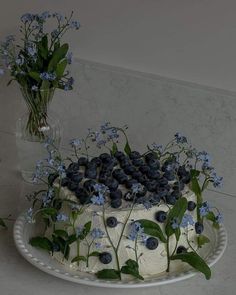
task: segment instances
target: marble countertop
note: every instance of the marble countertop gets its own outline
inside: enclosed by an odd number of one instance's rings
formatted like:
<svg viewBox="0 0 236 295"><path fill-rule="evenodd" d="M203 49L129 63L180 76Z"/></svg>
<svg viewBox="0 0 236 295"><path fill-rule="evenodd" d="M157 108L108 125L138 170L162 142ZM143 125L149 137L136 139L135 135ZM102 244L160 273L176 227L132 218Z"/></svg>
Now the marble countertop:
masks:
<svg viewBox="0 0 236 295"><path fill-rule="evenodd" d="M131 139L135 146L142 146L143 142L157 141L164 142L176 131L181 131L193 140L197 147L208 150L217 165L217 170L225 177L225 185L221 192L207 191L206 198L223 212L225 226L229 236L227 248L222 258L212 269L213 275L209 282L200 274L188 280L164 286L129 290L129 294L153 294L158 295L177 294L208 295L234 294L235 288L236 266L236 254L235 250L236 238L235 226L236 200L235 186L236 172L236 134L235 130L236 122L236 95L232 93L168 79L105 66L78 60L80 72L74 71L75 76L78 77L79 90L69 94L59 93L57 100L52 106L59 114L62 119L64 130L63 145L70 138L82 135L86 127L92 127L104 120L112 120L116 125L120 122L129 123ZM90 287L68 282L51 276L35 268L21 257L14 245L12 234L13 222L8 222L8 230L0 229L0 294L9 295L78 294L126 294L128 290L120 289L107 289ZM1 91L0 96L1 106L0 113L0 216L5 218L9 213L14 220L29 205L24 196L35 188L23 182L17 168L17 153L14 134L15 126L15 121L21 109L20 94L16 86L6 88L5 81L0 81Z"/></svg>

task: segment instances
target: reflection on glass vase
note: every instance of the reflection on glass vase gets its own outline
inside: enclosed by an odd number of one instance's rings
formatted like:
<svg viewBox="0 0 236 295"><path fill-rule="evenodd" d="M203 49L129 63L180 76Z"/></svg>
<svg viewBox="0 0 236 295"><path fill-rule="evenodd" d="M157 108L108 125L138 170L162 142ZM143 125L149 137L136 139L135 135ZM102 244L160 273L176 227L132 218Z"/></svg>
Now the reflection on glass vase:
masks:
<svg viewBox="0 0 236 295"><path fill-rule="evenodd" d="M19 167L21 173L24 180L31 183L33 182L33 174L34 174L37 161L48 157L45 147L45 142L50 139L58 149L61 139L60 121L55 114L48 114L48 106L54 94L54 88L39 90L25 89L25 88L21 90L22 94L27 106L27 112L22 115L17 121L16 126L16 142L18 155Z"/></svg>

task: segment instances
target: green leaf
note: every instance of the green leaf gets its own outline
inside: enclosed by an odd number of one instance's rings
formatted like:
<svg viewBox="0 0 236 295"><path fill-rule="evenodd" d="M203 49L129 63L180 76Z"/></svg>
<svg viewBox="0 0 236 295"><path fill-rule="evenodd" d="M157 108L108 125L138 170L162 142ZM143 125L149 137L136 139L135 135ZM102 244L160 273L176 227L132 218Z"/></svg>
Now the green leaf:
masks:
<svg viewBox="0 0 236 295"><path fill-rule="evenodd" d="M49 252L52 251L53 247L52 248L52 243L48 238L44 237L34 237L30 239L29 243L31 246L43 249L49 251Z"/></svg>
<svg viewBox="0 0 236 295"><path fill-rule="evenodd" d="M64 230L57 229L59 230L55 230L54 233L56 235L61 237L68 238L68 233Z"/></svg>
<svg viewBox="0 0 236 295"><path fill-rule="evenodd" d="M71 260L71 263L82 261L86 262L87 260L85 256L77 256Z"/></svg>
<svg viewBox="0 0 236 295"><path fill-rule="evenodd" d="M171 260L180 260L187 263L194 268L204 274L207 280L210 279L211 275L211 271L209 267L206 263L197 253L193 252L188 252L186 253L178 254L171 257Z"/></svg>
<svg viewBox="0 0 236 295"><path fill-rule="evenodd" d="M196 194L198 201L199 204L202 201L201 190L198 180L196 177L192 177L194 178L191 178L191 190Z"/></svg>
<svg viewBox="0 0 236 295"><path fill-rule="evenodd" d="M45 209L41 209L41 213L44 218L53 217L55 217L57 214L57 210L54 208L43 208Z"/></svg>
<svg viewBox="0 0 236 295"><path fill-rule="evenodd" d="M77 240L77 238L75 234L71 234L73 235L70 235L66 241L67 244L71 244Z"/></svg>
<svg viewBox="0 0 236 295"><path fill-rule="evenodd" d="M5 227L3 228L7 228L7 227L3 219L1 217L0 219L0 226Z"/></svg>
<svg viewBox="0 0 236 295"><path fill-rule="evenodd" d="M144 231L145 234L159 238L163 243L166 243L167 241L159 225L156 223L152 221L144 219L137 220L141 225L143 227Z"/></svg>
<svg viewBox="0 0 236 295"><path fill-rule="evenodd" d="M37 43L38 49L38 51L41 57L45 60L47 60L48 56L48 40L47 35L44 35L41 41Z"/></svg>
<svg viewBox="0 0 236 295"><path fill-rule="evenodd" d="M42 81L41 80L40 75L38 72L29 72L28 75L32 78L38 82Z"/></svg>
<svg viewBox="0 0 236 295"><path fill-rule="evenodd" d="M206 218L207 219L213 222L217 221L216 220L216 218L213 212L211 211L207 213Z"/></svg>
<svg viewBox="0 0 236 295"><path fill-rule="evenodd" d="M145 280L144 279L139 273L139 267L137 262L131 259L130 259L126 261L126 265L121 267L121 273L128 274L129 274L141 280Z"/></svg>
<svg viewBox="0 0 236 295"><path fill-rule="evenodd" d="M50 61L48 67L48 72L55 71L58 63L63 59L64 59L68 51L69 46L67 45L69 44L63 44L62 46L58 48L53 52L52 57Z"/></svg>
<svg viewBox="0 0 236 295"><path fill-rule="evenodd" d="M65 69L67 65L67 61L65 58L64 60L57 64L56 71L57 78L59 79L63 76Z"/></svg>
<svg viewBox="0 0 236 295"><path fill-rule="evenodd" d="M102 279L120 279L120 275L119 271L118 271L114 269L104 269L102 270L97 272L96 274L97 278Z"/></svg>
<svg viewBox="0 0 236 295"><path fill-rule="evenodd" d="M100 253L97 251L95 251L91 253L90 252L89 257L94 256L94 257L98 257Z"/></svg>
<svg viewBox="0 0 236 295"><path fill-rule="evenodd" d="M192 169L191 168L190 173L191 178L198 177L200 175L200 171L195 169Z"/></svg>
<svg viewBox="0 0 236 295"><path fill-rule="evenodd" d="M88 222L84 225L84 228L82 232L78 237L80 240L86 239L85 238L88 234L90 231L92 222L90 221Z"/></svg>
<svg viewBox="0 0 236 295"><path fill-rule="evenodd" d="M198 246L201 247L205 244L210 242L209 238L203 235L200 235L197 237L198 241Z"/></svg>
<svg viewBox="0 0 236 295"><path fill-rule="evenodd" d="M114 142L113 142L111 154L114 156L114 155L118 150L117 144Z"/></svg>
<svg viewBox="0 0 236 295"><path fill-rule="evenodd" d="M179 234L175 232L177 231L176 230L172 228L172 222L175 217L181 224L182 220L184 214L187 209L187 203L188 203L186 198L183 197L178 200L169 212L167 219L165 230L166 234L168 237L175 233L176 233L176 238L177 238Z"/></svg>
<svg viewBox="0 0 236 295"><path fill-rule="evenodd" d="M128 155L130 155L131 151L130 145L129 144L127 140L124 148L125 153Z"/></svg>

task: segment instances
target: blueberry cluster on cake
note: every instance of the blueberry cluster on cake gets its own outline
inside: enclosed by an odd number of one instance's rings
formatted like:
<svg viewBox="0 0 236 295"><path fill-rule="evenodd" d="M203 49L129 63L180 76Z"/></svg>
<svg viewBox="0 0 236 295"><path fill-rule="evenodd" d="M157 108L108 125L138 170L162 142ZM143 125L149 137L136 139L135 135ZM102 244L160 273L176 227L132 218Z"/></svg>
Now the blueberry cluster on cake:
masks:
<svg viewBox="0 0 236 295"><path fill-rule="evenodd" d="M47 230L43 236L33 237L30 241L31 245L42 248L42 243L47 244L47 249L54 257L68 268L84 272L93 273L100 279L119 279L126 280L132 277L142 280L152 275L156 275L165 271L177 270L186 262L205 274L206 278L210 278L211 271L203 259L197 252L209 239L204 233L204 221L211 220L213 227L218 228L221 221L220 213L213 210L209 203L203 200L202 193L207 184L211 183L215 186L219 186L222 179L216 175L215 170L210 166L209 157L206 152L198 152L189 145L185 137L177 134L174 139L164 148L154 145L145 152L132 151L127 140L123 151L117 149L117 144L112 141L112 148L109 153L103 152L95 156L90 156L86 149L86 156L78 156L82 142L73 143L76 158L66 165L58 152L48 148L50 155L54 155L53 173L48 173L49 189L44 195L39 209L47 226ZM200 176L205 176L202 186L200 182ZM39 170L44 171L42 164Z"/></svg>

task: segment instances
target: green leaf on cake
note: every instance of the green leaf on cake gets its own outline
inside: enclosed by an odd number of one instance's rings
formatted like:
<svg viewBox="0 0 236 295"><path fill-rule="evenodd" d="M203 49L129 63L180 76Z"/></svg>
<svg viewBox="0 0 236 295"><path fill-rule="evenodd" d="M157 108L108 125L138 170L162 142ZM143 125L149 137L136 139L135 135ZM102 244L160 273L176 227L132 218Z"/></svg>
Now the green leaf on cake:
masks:
<svg viewBox="0 0 236 295"><path fill-rule="evenodd" d="M187 209L187 200L185 197L181 197L170 210L168 214L167 220L165 228L166 235L169 237L173 234L175 233L177 241L179 239L180 233L179 229L173 229L172 226L173 219L177 219L180 224L185 213Z"/></svg>
<svg viewBox="0 0 236 295"><path fill-rule="evenodd" d="M115 154L118 150L117 144L114 142L113 142L111 154L114 156Z"/></svg>
<svg viewBox="0 0 236 295"><path fill-rule="evenodd" d="M68 238L68 234L65 230L57 229L59 230L55 230L54 233L56 235L61 237Z"/></svg>
<svg viewBox="0 0 236 295"><path fill-rule="evenodd" d="M128 274L129 274L141 280L145 280L144 279L139 273L139 266L137 262L134 260L130 259L125 262L126 265L121 267L121 273Z"/></svg>
<svg viewBox="0 0 236 295"><path fill-rule="evenodd" d="M95 251L93 252L88 255L89 257L93 256L94 257L98 257L100 253L97 251Z"/></svg>
<svg viewBox="0 0 236 295"><path fill-rule="evenodd" d="M0 219L0 226L5 227L3 228L7 228L7 227L3 219L1 217Z"/></svg>
<svg viewBox="0 0 236 295"><path fill-rule="evenodd" d="M82 233L77 237L81 240L85 239L86 235L87 236L91 229L92 222L90 221L88 222L84 225L84 227Z"/></svg>
<svg viewBox="0 0 236 295"><path fill-rule="evenodd" d="M159 225L156 223L152 221L144 219L141 219L136 221L139 222L143 228L144 229L144 233L151 236L159 238L163 243L165 243L167 242L166 238L163 233Z"/></svg>
<svg viewBox="0 0 236 295"><path fill-rule="evenodd" d="M32 78L38 82L42 81L41 80L40 75L38 72L29 72L28 75Z"/></svg>
<svg viewBox="0 0 236 295"><path fill-rule="evenodd" d="M67 61L65 58L64 60L57 64L56 71L57 78L59 79L63 76L65 69L67 65Z"/></svg>
<svg viewBox="0 0 236 295"><path fill-rule="evenodd" d="M75 234L73 234L69 236L68 237L66 241L67 244L71 244L77 240L77 238Z"/></svg>
<svg viewBox="0 0 236 295"><path fill-rule="evenodd" d="M96 273L96 277L100 279L120 279L120 275L119 271L118 271L114 269L104 269L100 271L99 271Z"/></svg>
<svg viewBox="0 0 236 295"><path fill-rule="evenodd" d="M203 259L195 252L186 252L188 253L177 254L171 257L171 260L180 260L187 263L191 266L197 270L201 272L205 275L206 279L210 279L211 275L211 271L209 267Z"/></svg>
<svg viewBox="0 0 236 295"><path fill-rule="evenodd" d="M87 260L85 256L77 256L71 260L71 263L82 261L86 262Z"/></svg>
<svg viewBox="0 0 236 295"><path fill-rule="evenodd" d="M43 217L46 218L51 217L55 217L57 214L57 210L54 208L43 208L45 209L41 209L40 211Z"/></svg>
<svg viewBox="0 0 236 295"><path fill-rule="evenodd" d="M219 229L219 224L220 223L216 222L216 218L215 214L211 211L207 213L209 214L206 215L206 219L207 219L213 222L213 227L217 229Z"/></svg>
<svg viewBox="0 0 236 295"><path fill-rule="evenodd" d="M29 244L34 247L43 249L48 251L48 252L52 251L53 248L52 243L48 238L44 237L34 237L29 240Z"/></svg>
<svg viewBox="0 0 236 295"><path fill-rule="evenodd" d="M203 235L199 235L197 238L198 246L201 247L205 244L210 242L209 238Z"/></svg>
<svg viewBox="0 0 236 295"><path fill-rule="evenodd" d="M127 140L124 148L125 153L128 155L130 155L131 151L130 145L129 144Z"/></svg>

